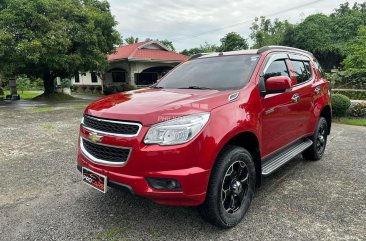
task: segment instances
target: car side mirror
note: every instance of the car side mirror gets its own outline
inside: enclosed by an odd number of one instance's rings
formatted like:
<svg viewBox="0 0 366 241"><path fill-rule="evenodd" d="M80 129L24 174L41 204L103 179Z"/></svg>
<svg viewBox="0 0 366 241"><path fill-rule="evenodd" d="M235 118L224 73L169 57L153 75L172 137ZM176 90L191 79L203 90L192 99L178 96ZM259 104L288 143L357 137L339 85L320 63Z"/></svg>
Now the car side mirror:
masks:
<svg viewBox="0 0 366 241"><path fill-rule="evenodd" d="M266 94L270 94L279 93L285 92L286 90L291 88L291 80L289 77L285 76L274 76L276 77L271 77L266 80L265 88L266 90Z"/></svg>

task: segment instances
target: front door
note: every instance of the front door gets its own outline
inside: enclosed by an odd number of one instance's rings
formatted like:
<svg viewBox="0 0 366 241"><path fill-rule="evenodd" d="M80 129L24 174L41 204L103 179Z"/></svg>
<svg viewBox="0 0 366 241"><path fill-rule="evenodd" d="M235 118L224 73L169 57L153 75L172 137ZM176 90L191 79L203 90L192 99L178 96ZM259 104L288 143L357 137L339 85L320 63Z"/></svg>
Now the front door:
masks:
<svg viewBox="0 0 366 241"><path fill-rule="evenodd" d="M299 125L298 115L300 114L297 105L297 91L292 89L283 93L273 94L268 94L262 97L262 144L263 142L262 150L263 158L275 152L281 148L291 143L299 137L299 131L297 128ZM275 54L270 57L267 63L260 81L266 81L269 77L278 76L285 76L290 77L290 69L286 62L287 62L288 54Z"/></svg>

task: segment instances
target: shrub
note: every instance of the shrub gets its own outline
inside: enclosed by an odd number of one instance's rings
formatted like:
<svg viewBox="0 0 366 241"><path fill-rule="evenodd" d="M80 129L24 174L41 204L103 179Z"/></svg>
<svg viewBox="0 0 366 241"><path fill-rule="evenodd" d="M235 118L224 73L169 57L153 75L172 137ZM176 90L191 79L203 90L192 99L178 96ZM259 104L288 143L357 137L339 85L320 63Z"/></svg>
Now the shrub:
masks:
<svg viewBox="0 0 366 241"><path fill-rule="evenodd" d="M0 86L0 96L3 96L5 94L2 88Z"/></svg>
<svg viewBox="0 0 366 241"><path fill-rule="evenodd" d="M340 94L344 95L348 97L352 100L366 100L366 91L348 90L332 90L332 93L335 94Z"/></svg>
<svg viewBox="0 0 366 241"><path fill-rule="evenodd" d="M366 89L366 71L364 72L350 73L343 71L339 71L341 72L334 73L327 76L333 85L334 88L353 89Z"/></svg>
<svg viewBox="0 0 366 241"><path fill-rule="evenodd" d="M351 104L351 103L350 99L346 96L341 94L333 94L331 98L333 112L334 116L340 117L345 116L345 115Z"/></svg>
<svg viewBox="0 0 366 241"><path fill-rule="evenodd" d="M96 89L96 90L99 94L102 90L102 87L101 86L97 86Z"/></svg>
<svg viewBox="0 0 366 241"><path fill-rule="evenodd" d="M128 91L133 90L137 89L136 88L136 87L127 83L124 83L119 86L117 86L117 90L120 92Z"/></svg>
<svg viewBox="0 0 366 241"><path fill-rule="evenodd" d="M116 87L114 86L108 86L110 87L105 87L103 93L105 95L109 95L115 93L117 93L118 92Z"/></svg>
<svg viewBox="0 0 366 241"><path fill-rule="evenodd" d="M137 89L136 88L136 87L127 83L124 83L118 86L111 86L104 88L104 92L103 90L104 95L107 95L115 93L128 91Z"/></svg>
<svg viewBox="0 0 366 241"><path fill-rule="evenodd" d="M62 79L61 82L61 87L64 88L69 88L71 85L71 80L69 79Z"/></svg>
<svg viewBox="0 0 366 241"><path fill-rule="evenodd" d="M38 79L33 80L31 83L31 89L36 90L41 90L45 87L44 86L43 80L38 78Z"/></svg>
<svg viewBox="0 0 366 241"><path fill-rule="evenodd" d="M96 86L90 86L89 89L92 93L94 93L95 87Z"/></svg>
<svg viewBox="0 0 366 241"><path fill-rule="evenodd" d="M76 85L72 85L70 88L72 92L77 92L78 86Z"/></svg>
<svg viewBox="0 0 366 241"><path fill-rule="evenodd" d="M88 88L88 86L81 86L82 91L85 92L86 92L86 91Z"/></svg>
<svg viewBox="0 0 366 241"><path fill-rule="evenodd" d="M358 103L357 103L351 107L350 111L350 115L356 117L362 117L366 116L366 102L360 102Z"/></svg>

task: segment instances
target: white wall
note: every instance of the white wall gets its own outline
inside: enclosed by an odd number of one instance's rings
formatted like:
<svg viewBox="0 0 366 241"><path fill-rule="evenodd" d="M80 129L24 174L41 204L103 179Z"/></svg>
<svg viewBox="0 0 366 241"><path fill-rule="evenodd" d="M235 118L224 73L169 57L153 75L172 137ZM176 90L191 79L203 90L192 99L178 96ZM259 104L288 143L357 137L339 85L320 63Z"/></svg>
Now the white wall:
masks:
<svg viewBox="0 0 366 241"><path fill-rule="evenodd" d="M101 80L100 76L97 75L97 82L95 83L92 82L91 73L89 72L82 72L84 73L79 73L79 78L80 82L76 83L75 81L75 77L74 77L71 79L72 85L91 85L100 86L102 84L102 80Z"/></svg>

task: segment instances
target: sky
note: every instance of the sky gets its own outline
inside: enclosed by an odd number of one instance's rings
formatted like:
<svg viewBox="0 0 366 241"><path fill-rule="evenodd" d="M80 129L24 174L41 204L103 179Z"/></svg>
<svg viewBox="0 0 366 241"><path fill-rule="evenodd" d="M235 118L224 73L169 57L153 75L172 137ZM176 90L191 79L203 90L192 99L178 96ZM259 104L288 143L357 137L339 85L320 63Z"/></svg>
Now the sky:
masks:
<svg viewBox="0 0 366 241"><path fill-rule="evenodd" d="M111 11L118 23L117 29L123 37L134 36L143 41L147 38L156 39L167 39L172 41L177 51L197 47L206 42L213 44L219 44L222 37L227 33L232 31L237 32L249 40L250 27L255 17L264 16L272 19L277 18L281 20L286 19L292 23L298 23L309 15L317 13L329 14L342 3L348 2L347 1L337 0L279 0L275 1L261 0L132 0L108 0L111 6ZM351 6L357 1L348 1Z"/></svg>

